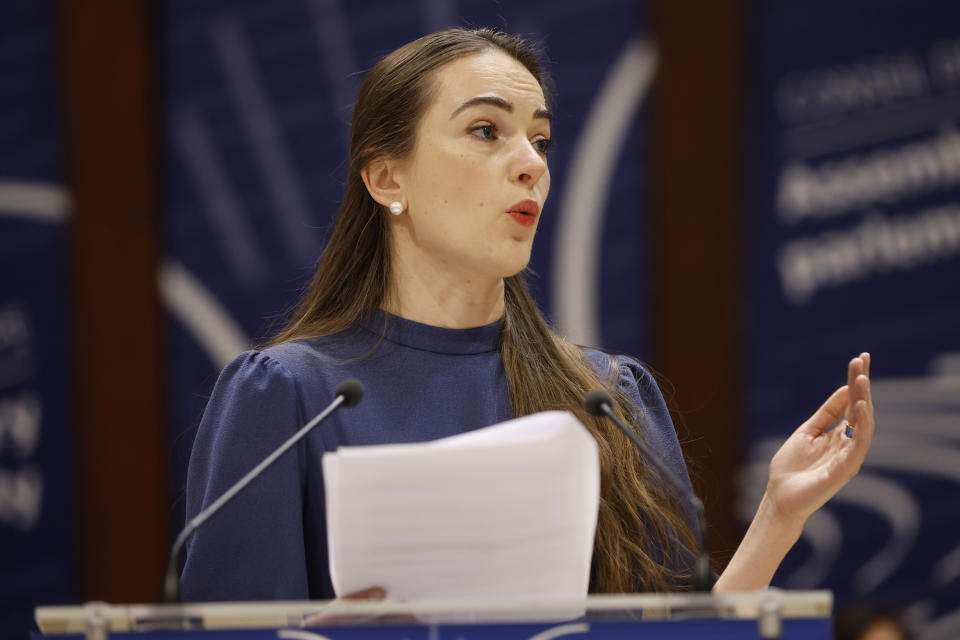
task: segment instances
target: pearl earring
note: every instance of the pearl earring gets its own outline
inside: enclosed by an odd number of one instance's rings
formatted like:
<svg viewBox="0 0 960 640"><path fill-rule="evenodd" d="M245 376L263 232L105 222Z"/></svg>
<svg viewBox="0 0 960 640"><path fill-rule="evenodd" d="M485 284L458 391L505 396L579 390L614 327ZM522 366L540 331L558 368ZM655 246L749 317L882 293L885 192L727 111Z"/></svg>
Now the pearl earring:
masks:
<svg viewBox="0 0 960 640"><path fill-rule="evenodd" d="M398 215L402 214L404 210L404 206L398 201L395 201L390 204L389 208L390 212L394 215Z"/></svg>

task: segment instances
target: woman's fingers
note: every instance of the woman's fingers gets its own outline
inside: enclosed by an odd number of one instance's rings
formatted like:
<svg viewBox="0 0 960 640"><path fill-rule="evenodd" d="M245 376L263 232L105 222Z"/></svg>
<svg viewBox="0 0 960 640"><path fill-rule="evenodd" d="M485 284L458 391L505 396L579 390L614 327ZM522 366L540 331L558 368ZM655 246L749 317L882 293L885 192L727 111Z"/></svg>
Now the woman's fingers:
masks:
<svg viewBox="0 0 960 640"><path fill-rule="evenodd" d="M863 361L858 357L853 357L848 364L848 385L851 385L858 375L862 372L863 366Z"/></svg>
<svg viewBox="0 0 960 640"><path fill-rule="evenodd" d="M860 422L857 429L856 437L862 441L858 443L864 455L869 447L875 430L875 424L872 412L872 409L867 401L862 400L857 403L855 414Z"/></svg>
<svg viewBox="0 0 960 640"><path fill-rule="evenodd" d="M874 411L872 400L872 383L870 377L870 369L871 359L870 354L864 354L866 355L864 375L867 377L866 394L866 399L871 420L873 419Z"/></svg>
<svg viewBox="0 0 960 640"><path fill-rule="evenodd" d="M854 357L848 364L848 371L847 384L850 389L853 390L857 377L862 374L864 367L864 361L859 357Z"/></svg>
<svg viewBox="0 0 960 640"><path fill-rule="evenodd" d="M845 385L835 390L831 395L810 418L800 427L799 431L812 437L818 436L843 416L847 410L849 395L849 387Z"/></svg>
<svg viewBox="0 0 960 640"><path fill-rule="evenodd" d="M306 617L301 623L302 627L313 626L348 624L360 624L370 620L373 616L359 616L355 614L343 613L337 610L337 603L346 601L369 600L382 600L387 596L383 587L375 586L338 598L327 605L327 611Z"/></svg>
<svg viewBox="0 0 960 640"><path fill-rule="evenodd" d="M854 427L853 431L861 440L861 449L865 452L872 438L874 427L874 416L871 391L871 382L869 376L871 358L869 353L865 352L851 361L848 374L857 372L857 374L849 385L850 390L849 401L849 407L846 418L847 422ZM859 367L855 364L859 360Z"/></svg>
<svg viewBox="0 0 960 640"><path fill-rule="evenodd" d="M845 412L845 419L847 423L855 424L855 418L852 413L852 409L856 402L863 398L864 389L862 385L857 385L857 380L863 373L865 365L864 360L859 356L850 360L848 367L847 385L849 390L848 406Z"/></svg>
<svg viewBox="0 0 960 640"><path fill-rule="evenodd" d="M870 353L864 352L848 362L847 385L838 388L816 412L798 429L803 433L815 437L820 435L841 418L845 417L847 422L855 426L858 418L853 412L853 407L857 402L862 400L866 402L869 414L872 420L872 406L870 396L869 373ZM843 438L844 428L837 430Z"/></svg>
<svg viewBox="0 0 960 640"><path fill-rule="evenodd" d="M837 429L844 434L840 438L841 447L850 453L842 466L847 481L853 477L859 470L870 447L875 429L873 409L870 399L870 381L866 374L859 374L855 380L850 393L850 406L847 412L847 424L852 428Z"/></svg>
<svg viewBox="0 0 960 640"><path fill-rule="evenodd" d="M860 374L865 380L858 382L858 391L856 400L865 399L870 418L872 419L873 415L873 409L871 391L870 373L871 357L868 352L862 352L859 357L863 364ZM851 398L851 402L855 402L855 398Z"/></svg>
<svg viewBox="0 0 960 640"><path fill-rule="evenodd" d="M381 587L375 586L347 595L342 598L344 600L365 600L370 599L377 600L381 600L385 598L386 594L385 590Z"/></svg>
<svg viewBox="0 0 960 640"><path fill-rule="evenodd" d="M875 428L873 407L870 398L870 380L862 374L856 381L857 388L857 399L853 406L853 420L852 424L856 427L854 436L859 440L858 447L865 454L871 443Z"/></svg>

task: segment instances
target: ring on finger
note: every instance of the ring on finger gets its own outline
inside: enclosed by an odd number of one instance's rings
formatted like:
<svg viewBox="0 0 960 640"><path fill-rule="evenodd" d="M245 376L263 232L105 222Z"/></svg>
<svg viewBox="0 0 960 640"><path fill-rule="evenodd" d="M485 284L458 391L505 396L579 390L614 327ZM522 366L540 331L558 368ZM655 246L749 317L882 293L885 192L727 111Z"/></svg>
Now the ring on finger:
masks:
<svg viewBox="0 0 960 640"><path fill-rule="evenodd" d="M856 427L849 422L845 422L845 436L848 438L853 438L855 434Z"/></svg>

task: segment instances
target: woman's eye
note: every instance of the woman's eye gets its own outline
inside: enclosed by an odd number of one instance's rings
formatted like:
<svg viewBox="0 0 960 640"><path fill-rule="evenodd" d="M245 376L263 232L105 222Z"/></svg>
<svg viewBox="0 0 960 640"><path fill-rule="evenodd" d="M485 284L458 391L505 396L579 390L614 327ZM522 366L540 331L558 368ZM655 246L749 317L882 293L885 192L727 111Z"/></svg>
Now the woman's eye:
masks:
<svg viewBox="0 0 960 640"><path fill-rule="evenodd" d="M476 136L486 140L495 140L497 137L497 129L495 125L491 124L487 124L483 125L479 125L472 130Z"/></svg>
<svg viewBox="0 0 960 640"><path fill-rule="evenodd" d="M553 144L553 140L546 138L541 138L534 141L534 145L540 153L546 154L549 151Z"/></svg>

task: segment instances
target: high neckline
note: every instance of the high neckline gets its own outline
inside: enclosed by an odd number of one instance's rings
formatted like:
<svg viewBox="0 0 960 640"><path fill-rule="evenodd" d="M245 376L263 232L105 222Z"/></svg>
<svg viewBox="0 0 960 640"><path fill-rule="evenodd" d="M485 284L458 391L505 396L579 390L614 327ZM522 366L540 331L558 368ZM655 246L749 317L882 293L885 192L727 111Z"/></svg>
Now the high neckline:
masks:
<svg viewBox="0 0 960 640"><path fill-rule="evenodd" d="M435 353L465 355L491 352L498 350L500 333L503 323L502 319L484 326L466 329L453 329L427 325L400 317L378 309L360 324L364 329L393 343L416 349Z"/></svg>

